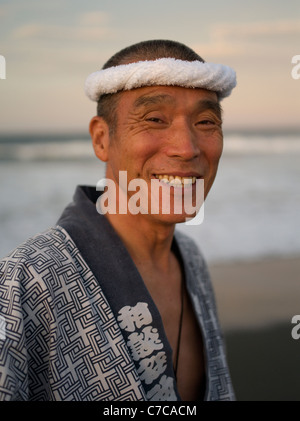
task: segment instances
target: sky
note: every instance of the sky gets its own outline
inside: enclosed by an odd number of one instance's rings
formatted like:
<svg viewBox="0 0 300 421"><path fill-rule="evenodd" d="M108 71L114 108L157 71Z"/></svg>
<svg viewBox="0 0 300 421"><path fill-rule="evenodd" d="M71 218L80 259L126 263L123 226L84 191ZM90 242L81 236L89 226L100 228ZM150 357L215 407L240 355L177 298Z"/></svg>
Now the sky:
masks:
<svg viewBox="0 0 300 421"><path fill-rule="evenodd" d="M0 55L6 59L6 79L0 79L0 133L51 133L74 132L87 133L89 121L96 111L96 105L84 95L84 83L87 76L100 68L109 57L124 47L146 39L164 38L179 41L191 47L207 61L229 65L236 70L238 84L231 96L223 101L224 117L224 127L230 129L266 129L283 130L300 128L300 79L292 78L292 58L300 53L300 0L273 1L269 0L254 0L250 2L215 0L211 2L196 0L88 0L84 1L74 0L12 0L6 1L0 0Z"/></svg>

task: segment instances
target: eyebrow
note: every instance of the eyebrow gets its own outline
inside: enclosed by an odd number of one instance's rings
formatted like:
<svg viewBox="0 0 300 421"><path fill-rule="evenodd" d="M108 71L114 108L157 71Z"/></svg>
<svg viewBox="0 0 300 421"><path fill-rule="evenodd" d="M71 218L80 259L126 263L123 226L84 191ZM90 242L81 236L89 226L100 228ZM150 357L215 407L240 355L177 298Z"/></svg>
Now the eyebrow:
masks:
<svg viewBox="0 0 300 421"><path fill-rule="evenodd" d="M204 99L199 101L196 108L197 108L198 112L209 110L213 111L220 120L222 120L222 113L223 111L221 106L219 102L207 99Z"/></svg>
<svg viewBox="0 0 300 421"><path fill-rule="evenodd" d="M157 95L145 95L140 97L135 100L134 104L134 108L138 108L148 106L160 104L165 103L171 104L175 104L175 99L171 96L167 94L159 94ZM223 110L219 102L208 99L201 99L196 103L195 108L198 112L209 110L213 111L220 120L222 120L222 114Z"/></svg>
<svg viewBox="0 0 300 421"><path fill-rule="evenodd" d="M141 108L139 107L154 105L164 103L174 104L175 102L174 98L172 96L165 94L159 94L157 95L145 95L140 97L135 100L134 105L135 108Z"/></svg>

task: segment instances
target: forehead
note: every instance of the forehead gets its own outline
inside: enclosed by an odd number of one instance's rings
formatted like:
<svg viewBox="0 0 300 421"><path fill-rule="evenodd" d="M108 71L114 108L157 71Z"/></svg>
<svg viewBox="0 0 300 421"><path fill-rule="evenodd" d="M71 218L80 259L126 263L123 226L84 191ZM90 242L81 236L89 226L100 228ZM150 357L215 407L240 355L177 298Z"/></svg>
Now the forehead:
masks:
<svg viewBox="0 0 300 421"><path fill-rule="evenodd" d="M200 88L186 88L174 86L156 86L152 87L144 87L122 92L121 95L119 105L121 109L128 108L138 111L140 109L157 105L188 108L191 107L206 103L216 104L216 108L219 108L219 103L217 95L215 92Z"/></svg>

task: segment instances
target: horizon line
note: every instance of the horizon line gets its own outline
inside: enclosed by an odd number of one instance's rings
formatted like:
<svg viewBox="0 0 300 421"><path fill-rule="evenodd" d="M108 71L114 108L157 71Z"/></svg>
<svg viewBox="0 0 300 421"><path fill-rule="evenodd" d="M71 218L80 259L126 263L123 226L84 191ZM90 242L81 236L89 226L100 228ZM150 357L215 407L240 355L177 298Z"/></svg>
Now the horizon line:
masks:
<svg viewBox="0 0 300 421"><path fill-rule="evenodd" d="M44 136L50 137L55 136L55 137L59 136L68 137L70 136L79 138L86 137L90 138L90 135L88 131L74 129L74 130L69 129L63 130L35 130L17 131L19 130L0 131L0 137L11 137L20 136L24 137L33 136L33 137ZM244 126L245 127L227 127L223 128L223 133L239 133L248 134L254 133L285 134L289 133L294 134L300 134L300 126L287 127L283 126L279 127L271 127L267 126L263 127L256 127L256 128Z"/></svg>

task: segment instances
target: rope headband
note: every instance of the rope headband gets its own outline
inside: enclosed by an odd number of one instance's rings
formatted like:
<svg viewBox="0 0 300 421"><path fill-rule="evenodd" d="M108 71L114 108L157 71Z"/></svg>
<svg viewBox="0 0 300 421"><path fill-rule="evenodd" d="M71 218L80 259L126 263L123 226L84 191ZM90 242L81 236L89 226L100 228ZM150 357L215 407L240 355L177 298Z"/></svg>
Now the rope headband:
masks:
<svg viewBox="0 0 300 421"><path fill-rule="evenodd" d="M220 100L230 95L232 90L236 85L236 75L233 69L225 65L195 61L189 62L171 58L163 58L152 61L143 61L112 67L102 70L97 71L89 75L85 83L85 94L93 101L98 101L101 95L114 93L124 90L129 90L145 86L163 85L172 86L178 86L188 88L201 88L213 91L217 93Z"/></svg>

